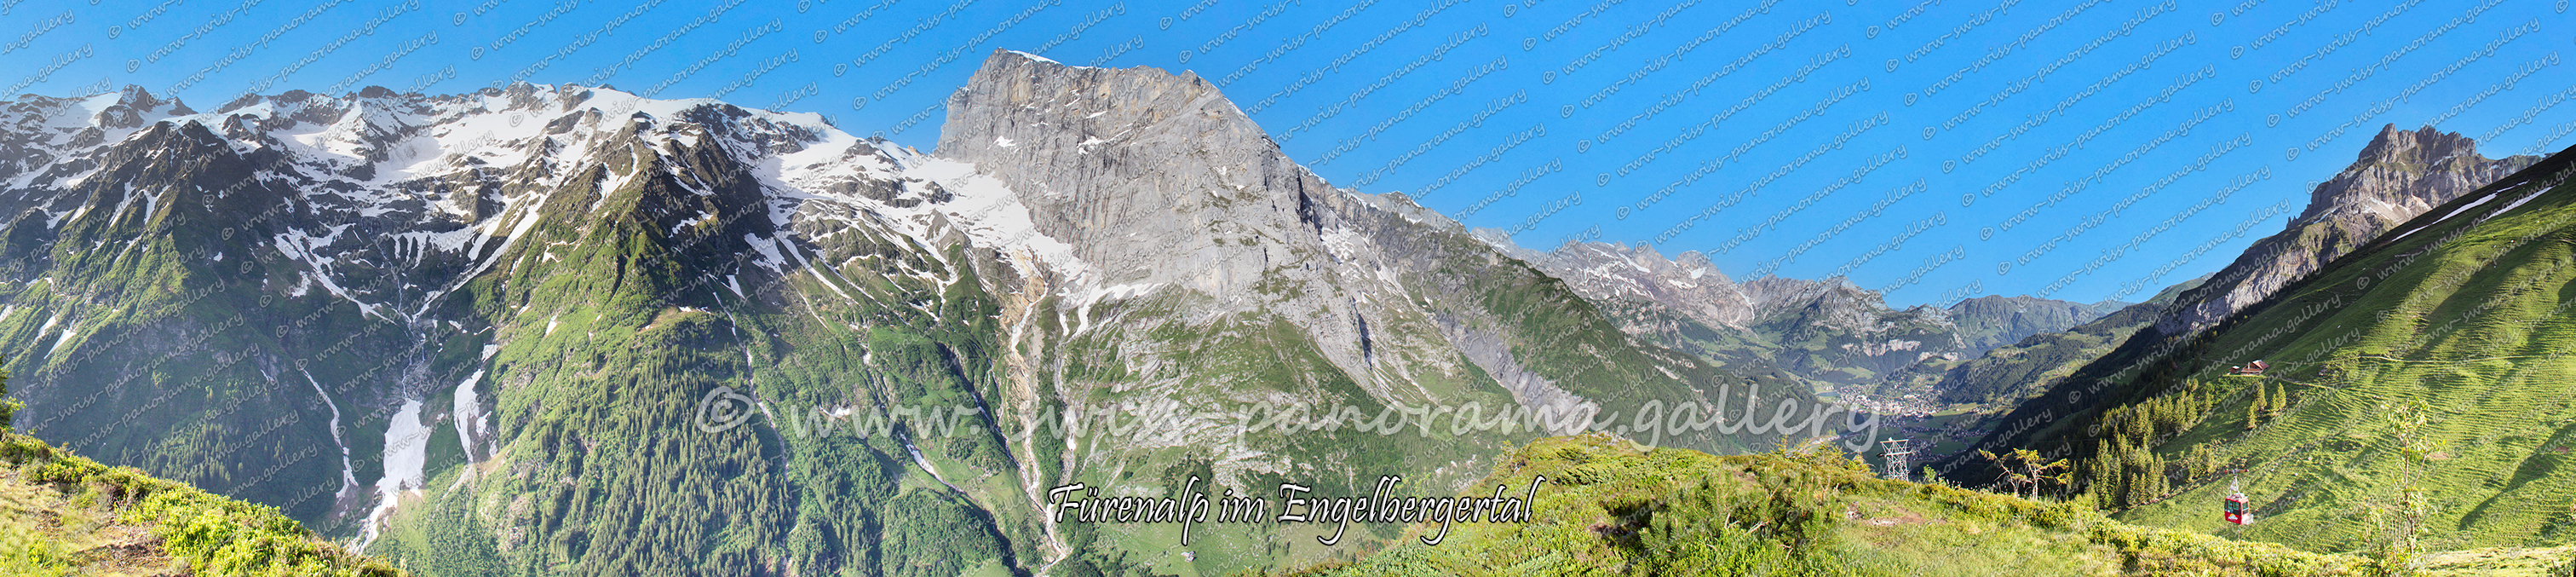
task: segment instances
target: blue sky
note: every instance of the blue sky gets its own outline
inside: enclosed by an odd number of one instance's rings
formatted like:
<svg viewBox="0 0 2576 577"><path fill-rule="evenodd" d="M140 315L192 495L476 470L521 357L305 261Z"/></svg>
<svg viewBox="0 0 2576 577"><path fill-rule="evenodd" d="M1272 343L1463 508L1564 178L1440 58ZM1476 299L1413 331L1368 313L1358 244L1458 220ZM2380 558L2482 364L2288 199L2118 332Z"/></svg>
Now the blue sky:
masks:
<svg viewBox="0 0 2576 577"><path fill-rule="evenodd" d="M2335 174L2386 124L2428 125L2480 139L2484 154L2549 153L2576 142L2576 87L2558 53L2576 47L2576 21L2560 1L2371 3L2252 0L2230 3L1963 1L1752 2L1613 0L1200 1L1186 2L855 0L689 2L248 0L89 1L0 0L0 81L17 93L69 96L134 84L209 111L247 92L352 92L369 85L429 93L458 93L511 82L608 84L662 98L717 97L749 107L824 113L844 129L926 149L936 144L942 102L995 47L1036 52L1064 63L1187 69L1218 84L1295 158L1337 184L1371 192L1401 191L1472 226L1509 229L1519 244L1546 250L1575 237L1705 252L1730 276L1847 277L1903 306L1987 294L2141 300L2160 287L2215 270L2306 207L2310 184Z"/></svg>

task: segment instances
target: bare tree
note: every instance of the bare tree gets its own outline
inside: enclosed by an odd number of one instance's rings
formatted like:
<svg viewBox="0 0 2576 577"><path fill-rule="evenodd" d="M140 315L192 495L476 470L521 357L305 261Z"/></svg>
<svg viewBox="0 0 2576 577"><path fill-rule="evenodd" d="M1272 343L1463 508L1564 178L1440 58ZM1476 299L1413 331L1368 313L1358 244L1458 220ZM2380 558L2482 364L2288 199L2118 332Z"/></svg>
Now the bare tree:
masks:
<svg viewBox="0 0 2576 577"><path fill-rule="evenodd" d="M2015 496L2023 496L2022 488L2030 489L2027 499L2038 497L2041 482L2051 482L2062 486L2071 483L2071 465L2064 459L2049 461L2034 449L2012 449L2007 455L1999 456L1991 451L1979 450L1980 455L1994 462L2005 471L2004 480L2015 487Z"/></svg>

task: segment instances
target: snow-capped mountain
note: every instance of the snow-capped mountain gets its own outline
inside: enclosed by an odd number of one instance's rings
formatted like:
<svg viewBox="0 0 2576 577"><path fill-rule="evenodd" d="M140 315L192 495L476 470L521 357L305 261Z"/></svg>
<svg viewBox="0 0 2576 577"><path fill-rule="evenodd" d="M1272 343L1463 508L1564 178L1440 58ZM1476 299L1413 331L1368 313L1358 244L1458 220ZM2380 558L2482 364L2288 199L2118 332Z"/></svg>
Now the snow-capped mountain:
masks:
<svg viewBox="0 0 2576 577"><path fill-rule="evenodd" d="M1543 433L1524 416L1585 408L1619 416L1647 404L1813 400L1800 388L1732 375L1708 360L1629 337L1563 283L1403 197L1337 189L1296 164L1209 83L1188 73L1074 67L1001 50L952 98L941 145L931 154L849 134L818 116L751 110L712 100L653 100L606 88L522 85L451 96L363 92L246 97L205 112L135 90L84 98L21 97L0 116L0 340L27 408L19 423L82 452L275 506L424 572L505 573L953 574L964 568L1137 567L1169 553L1154 537L1053 521L1051 487L1083 481L1111 496L1163 495L1183 480L1259 493L1289 481L1354 495L1395 474L1429 494L1483 475L1500 450ZM1227 563L1243 568L1331 554L1289 530L1206 527L1210 539L1282 539ZM1714 451L1768 445L1767 435L1691 431L1660 440Z"/></svg>

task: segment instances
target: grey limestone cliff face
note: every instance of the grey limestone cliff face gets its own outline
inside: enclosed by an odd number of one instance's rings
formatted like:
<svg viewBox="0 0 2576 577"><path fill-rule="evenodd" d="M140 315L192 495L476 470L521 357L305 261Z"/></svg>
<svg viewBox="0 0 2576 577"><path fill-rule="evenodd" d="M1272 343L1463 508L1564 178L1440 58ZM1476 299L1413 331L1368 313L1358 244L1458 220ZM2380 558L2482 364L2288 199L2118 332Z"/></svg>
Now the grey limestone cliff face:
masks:
<svg viewBox="0 0 2576 577"><path fill-rule="evenodd" d="M2490 159L2480 156L2471 138L2426 127L2409 132L2386 124L2349 167L2312 189L2310 205L2281 232L2256 242L2237 259L2202 286L2182 295L2167 315L2152 326L2163 336L2187 335L2213 326L2236 312L2264 300L2285 285L2362 246L2397 225L2468 192L2536 162L2538 157L2524 156Z"/></svg>
<svg viewBox="0 0 2576 577"><path fill-rule="evenodd" d="M1176 308L1190 331L1236 323L1282 323L1367 394L1381 400L1426 400L1459 383L1489 379L1524 406L1566 406L1599 399L1603 390L1569 386L1562 366L1550 369L1530 356L1555 353L1541 341L1559 335L1530 333L1522 311L1496 307L1496 285L1512 285L1546 301L1546 277L1499 248L1478 242L1467 229L1396 194L1369 194L1334 187L1295 162L1211 83L1189 72L1068 66L1029 54L997 49L966 85L951 96L936 156L964 162L1005 185L1026 209L1035 233L1070 246L1077 264L1036 272L1061 279L1065 306L1079 317L1101 302L1105 311ZM1114 322L1135 333L1148 333L1171 319L1143 314ZM1583 310L1569 295L1549 309ZM1157 387L1148 389L1179 391L1230 387ZM1692 363L1677 354L1657 363Z"/></svg>
<svg viewBox="0 0 2576 577"><path fill-rule="evenodd" d="M1093 281L1110 284L1147 283L1188 286L1210 294L1243 294L1271 265L1295 261L1282 250L1291 230L1319 234L1314 215L1316 197L1332 189L1319 178L1288 160L1273 141L1210 83L1190 72L1072 67L1020 53L999 53L948 101L948 116L936 154L973 163L1015 190L1029 208L1038 231L1074 246L1078 256L1095 267Z"/></svg>
<svg viewBox="0 0 2576 577"><path fill-rule="evenodd" d="M1180 289L1201 323L1225 314L1276 315L1304 329L1331 363L1348 374L1370 375L1377 347L1423 321L1417 311L1371 306L1336 280L1347 271L1315 270L1331 253L1322 241L1322 200L1334 189L1292 161L1212 84L1187 71L1177 74L1150 68L1118 69L1068 66L1025 53L996 50L965 86L952 93L936 156L968 162L1009 188L1028 212L1034 232L1069 245L1080 264L1046 272L1076 293L1097 294L1109 287L1130 287L1125 295ZM1294 280L1277 280L1258 291L1255 285L1284 274ZM1300 298L1289 298L1281 288L1294 285ZM1076 298L1072 306L1089 307L1091 298Z"/></svg>

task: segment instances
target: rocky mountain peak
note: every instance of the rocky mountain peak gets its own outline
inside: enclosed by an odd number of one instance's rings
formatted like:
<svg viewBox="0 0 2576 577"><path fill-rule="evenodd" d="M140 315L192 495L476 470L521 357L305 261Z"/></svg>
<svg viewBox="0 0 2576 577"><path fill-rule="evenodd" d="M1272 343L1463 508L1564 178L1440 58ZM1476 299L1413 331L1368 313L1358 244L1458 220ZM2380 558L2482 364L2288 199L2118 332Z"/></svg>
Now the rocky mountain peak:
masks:
<svg viewBox="0 0 2576 577"><path fill-rule="evenodd" d="M1946 309L1926 304L1890 309L1883 295L1840 277L1815 280L1768 276L1735 282L1698 251L1685 251L1667 258L1653 246L1571 241L1547 253L1519 250L1499 230L1479 237L1525 259L1596 305L1625 332L1737 366L1765 368L1836 386L1870 386L1919 362L1954 361L2040 333L2060 331L2091 321L2126 304L2114 301L2086 304L2037 298L1992 296L1968 299Z"/></svg>
<svg viewBox="0 0 2576 577"><path fill-rule="evenodd" d="M92 119L94 124L109 128L137 128L143 125L147 116L161 112L164 106L170 107L168 114L193 114L187 106L176 99L164 100L155 97L142 87L129 84L118 92L114 103L96 112Z"/></svg>
<svg viewBox="0 0 2576 577"><path fill-rule="evenodd" d="M1117 69L1066 65L1024 52L996 49L967 83L950 97L949 113L936 151L951 158L1013 157L1034 159L1051 144L1078 148L1088 139L1131 135L1179 117L1200 116L1217 122L1201 128L1247 128L1251 121L1225 99L1214 85L1186 70L1177 74L1151 67Z"/></svg>
<svg viewBox="0 0 2576 577"><path fill-rule="evenodd" d="M1022 197L1039 232L1072 245L1080 258L1094 267L1101 283L1185 284L1211 294L1238 294L1270 267L1300 262L1280 249L1315 246L1330 227L1331 211L1319 208L1335 189L1289 159L1265 133L1208 82L1188 72L1175 74L1152 68L1113 69L1069 66L1024 53L998 49L950 100L936 156L969 162Z"/></svg>
<svg viewBox="0 0 2576 577"><path fill-rule="evenodd" d="M2116 311L2131 303L2109 300L2089 304L2039 298L2026 295L2014 296L1989 295L1961 300L1951 306L1946 313L1960 325L1970 348L1981 351L2012 344L2032 335L2063 330L2089 322Z"/></svg>
<svg viewBox="0 0 2576 577"><path fill-rule="evenodd" d="M2498 168L2506 161L2485 159L2478 154L2475 141L2458 133L2445 133L2428 126L2412 131L2402 130L2389 123L2359 152L2354 163L2331 179L2311 191L2311 203L2296 222L2313 223L2341 212L2369 213L2366 221L2378 223L2375 233L2512 171Z"/></svg>
<svg viewBox="0 0 2576 577"><path fill-rule="evenodd" d="M2425 163L2456 154L2475 154L2476 142L2456 132L2445 133L2428 125L2409 132L2389 122L2358 154L2358 160L2383 163L2410 160Z"/></svg>
<svg viewBox="0 0 2576 577"><path fill-rule="evenodd" d="M1757 295L1756 299L1769 307L1787 308L1817 327L1856 333L1868 333L1879 327L1880 317L1891 311L1884 303L1883 295L1858 287L1843 277L1838 276L1819 281L1808 281L1771 277L1749 281L1748 286Z"/></svg>
<svg viewBox="0 0 2576 577"><path fill-rule="evenodd" d="M2270 296L2273 292L2363 245L2401 223L2536 162L2538 158L2524 155L2490 160L2479 155L2471 138L2426 127L2410 131L2387 124L2359 154L2353 164L2311 190L2311 204L2281 232L2258 241L2207 283L2179 297L2173 310L2153 326L2163 335L2181 335L2202 330Z"/></svg>
<svg viewBox="0 0 2576 577"><path fill-rule="evenodd" d="M1758 305L1766 309L1800 306L1827 296L1847 305L1868 305L1878 309L1885 309L1882 296L1857 286L1844 277L1838 276L1820 280L1799 279L1773 276L1766 276L1744 282L1744 289Z"/></svg>
<svg viewBox="0 0 2576 577"><path fill-rule="evenodd" d="M158 99L139 87L129 86L118 92L63 98L23 94L0 110L0 182L22 187L40 176L64 169L57 175L68 175L95 168L95 159L79 160L72 159L135 134L158 119L175 114L194 113L176 99Z"/></svg>

